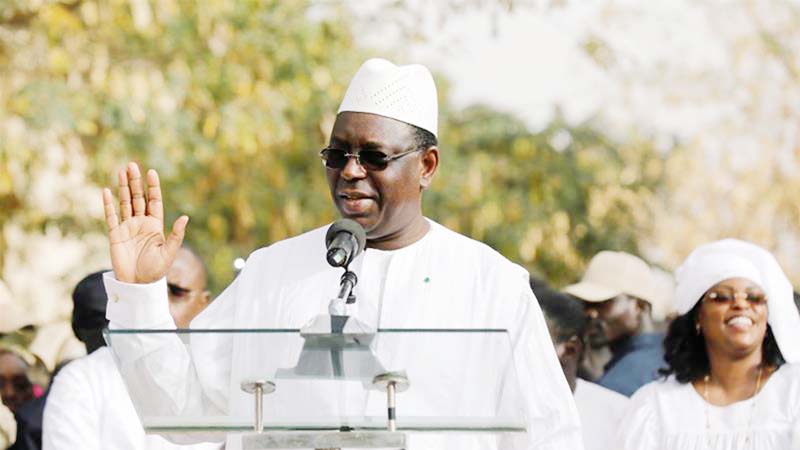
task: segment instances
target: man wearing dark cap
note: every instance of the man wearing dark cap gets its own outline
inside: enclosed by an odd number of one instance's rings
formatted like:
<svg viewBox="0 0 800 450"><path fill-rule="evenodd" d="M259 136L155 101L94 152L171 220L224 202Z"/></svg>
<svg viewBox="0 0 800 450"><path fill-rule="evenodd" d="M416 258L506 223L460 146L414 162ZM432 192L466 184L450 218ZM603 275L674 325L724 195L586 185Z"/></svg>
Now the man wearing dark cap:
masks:
<svg viewBox="0 0 800 450"><path fill-rule="evenodd" d="M77 284L72 294L73 304L73 311L71 321L72 330L75 335L86 347L86 353L91 353L105 345L102 335L102 329L106 326L105 311L107 299L102 283L102 271L88 275ZM24 404L17 413L18 429L17 443L9 450L37 450L42 448L43 424L44 410L52 389L48 389L43 395ZM67 361L57 365L53 373L54 378L59 372Z"/></svg>
<svg viewBox="0 0 800 450"><path fill-rule="evenodd" d="M543 312L565 376L575 398L583 429L584 445L586 450L613 450L616 434L622 425L622 420L629 401L627 397L596 384L578 378L578 367L584 351L585 336L589 321L584 312L584 308L581 302L566 295L550 289L541 283L532 281L532 287Z"/></svg>
<svg viewBox="0 0 800 450"><path fill-rule="evenodd" d="M85 344L87 355L102 347L106 345L101 332L106 326L108 321L105 317L107 298L102 281L103 271L90 274L77 284L72 295L73 302L72 329L78 339Z"/></svg>
<svg viewBox="0 0 800 450"><path fill-rule="evenodd" d="M73 292L73 308L72 326L77 337L86 344L88 355L65 366L55 378L51 387L44 413L43 450L77 449L102 450L141 450L152 449L173 450L189 448L197 450L215 450L220 447L215 445L178 446L158 436L145 434L110 351L106 346L101 332L108 322L105 317L107 300L101 272L96 272L80 281ZM192 251L181 247L169 273L174 284L180 289L177 296L170 294L169 298L175 321L187 323L203 309L197 305L208 305L208 293L205 289L206 274L201 259Z"/></svg>

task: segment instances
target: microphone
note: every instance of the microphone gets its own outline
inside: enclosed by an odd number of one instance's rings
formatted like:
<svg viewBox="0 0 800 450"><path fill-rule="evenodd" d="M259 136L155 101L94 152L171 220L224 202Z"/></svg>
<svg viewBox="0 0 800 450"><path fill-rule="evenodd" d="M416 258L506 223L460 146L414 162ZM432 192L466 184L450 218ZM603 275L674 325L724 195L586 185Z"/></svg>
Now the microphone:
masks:
<svg viewBox="0 0 800 450"><path fill-rule="evenodd" d="M361 225L354 221L349 219L342 219L335 222L329 227L325 238L327 251L326 258L329 264L334 267L347 267L358 254L364 249L366 241L366 234Z"/></svg>

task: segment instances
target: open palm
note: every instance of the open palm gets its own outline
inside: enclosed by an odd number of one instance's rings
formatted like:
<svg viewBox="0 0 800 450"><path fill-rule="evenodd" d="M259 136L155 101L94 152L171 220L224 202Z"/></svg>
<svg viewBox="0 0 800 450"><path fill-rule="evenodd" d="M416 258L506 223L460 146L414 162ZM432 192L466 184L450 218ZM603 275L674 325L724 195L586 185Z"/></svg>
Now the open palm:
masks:
<svg viewBox="0 0 800 450"><path fill-rule="evenodd" d="M112 267L119 281L131 283L150 283L163 278L171 265L182 242L188 220L188 216L182 216L177 219L169 236L165 237L164 230L162 197L158 176L154 169L147 172L147 192L145 196L144 186L139 168L135 163L129 163L125 169L121 169L118 174L119 186L119 217L115 210L113 196L110 189L103 189L103 198L106 220L108 227Z"/></svg>

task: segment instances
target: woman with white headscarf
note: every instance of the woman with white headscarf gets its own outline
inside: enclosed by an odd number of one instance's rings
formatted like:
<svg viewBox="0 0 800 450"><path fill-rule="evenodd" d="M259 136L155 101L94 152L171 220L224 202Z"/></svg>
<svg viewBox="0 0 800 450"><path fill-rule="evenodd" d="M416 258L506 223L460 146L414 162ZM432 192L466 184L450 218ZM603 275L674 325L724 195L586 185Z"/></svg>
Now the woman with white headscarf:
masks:
<svg viewBox="0 0 800 450"><path fill-rule="evenodd" d="M704 245L695 249L676 272L675 306L681 315L672 322L664 342L666 367L661 371L665 378L644 386L633 396L619 436L619 448L623 450L773 450L800 449L800 364L800 315L793 301L792 287L774 257L764 249L747 242L729 239Z"/></svg>

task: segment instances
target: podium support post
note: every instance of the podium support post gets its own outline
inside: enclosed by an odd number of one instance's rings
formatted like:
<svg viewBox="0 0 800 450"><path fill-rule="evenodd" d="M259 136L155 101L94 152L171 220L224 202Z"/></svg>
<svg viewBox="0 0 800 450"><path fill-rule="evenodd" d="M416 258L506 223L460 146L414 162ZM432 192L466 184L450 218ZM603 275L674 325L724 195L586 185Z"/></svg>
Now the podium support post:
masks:
<svg viewBox="0 0 800 450"><path fill-rule="evenodd" d="M263 431L263 395L273 393L276 388L273 382L261 379L255 379L253 380L246 380L241 383L241 388L243 391L254 395L255 403L255 408L254 415L255 419L254 424L254 431L261 434Z"/></svg>

